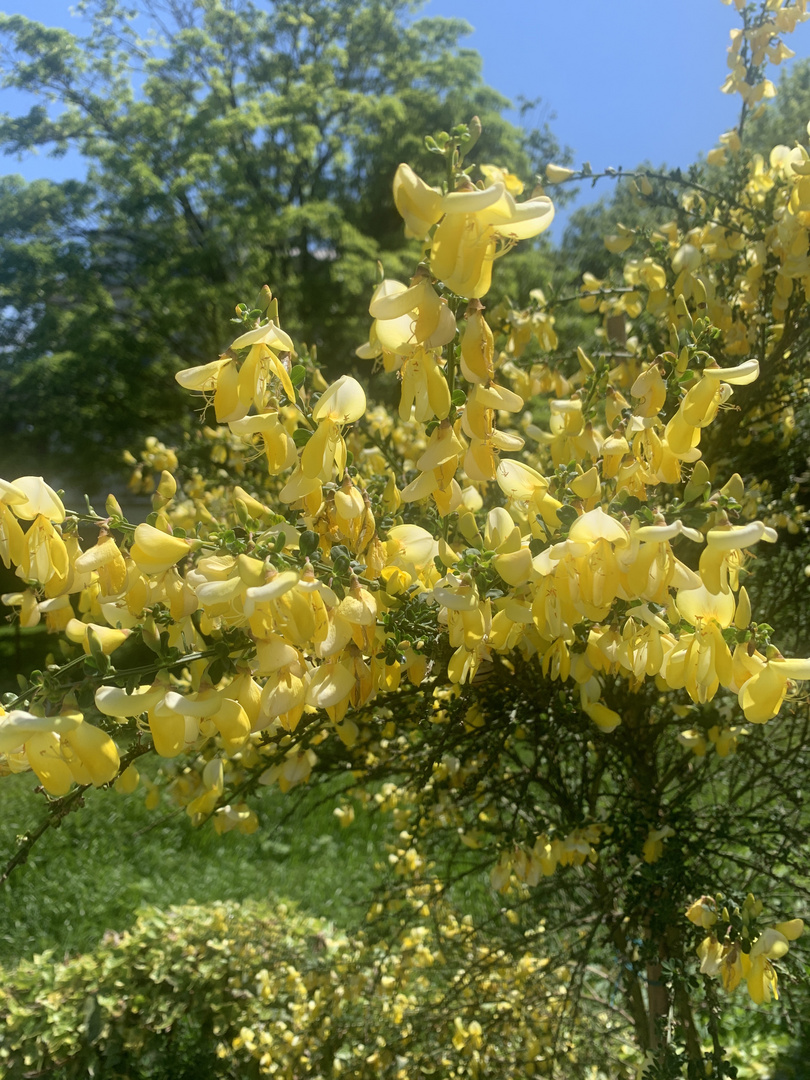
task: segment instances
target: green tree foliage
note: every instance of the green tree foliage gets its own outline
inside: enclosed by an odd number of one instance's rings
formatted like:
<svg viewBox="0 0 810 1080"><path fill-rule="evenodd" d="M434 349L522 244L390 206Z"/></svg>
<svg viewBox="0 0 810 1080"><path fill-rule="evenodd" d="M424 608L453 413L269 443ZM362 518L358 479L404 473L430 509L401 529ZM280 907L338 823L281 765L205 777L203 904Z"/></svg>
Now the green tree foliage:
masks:
<svg viewBox="0 0 810 1080"><path fill-rule="evenodd" d="M0 182L0 427L14 437L17 460L69 451L72 464L91 469L100 447L121 444L146 430L159 432L182 410L169 386L174 369L214 359L228 341L226 297L236 304L262 281L284 290L284 321L300 339L318 347L327 366L345 368L365 331L363 321L376 258L397 274L411 245L403 240L391 199L390 178L400 159L425 160L417 133L451 126L477 112L485 125L481 154L525 176L557 151L548 130L526 134L502 118L506 100L482 82L480 56L459 44L468 27L461 20L412 19L412 2L333 0L225 3L221 0L144 0L134 8L109 0L89 0L81 9L91 28L84 36L17 17L0 17L3 83L41 99L25 115L0 118L0 146L6 154L78 149L90 164L86 181L25 183L11 175Z"/></svg>
<svg viewBox="0 0 810 1080"><path fill-rule="evenodd" d="M792 147L797 142L806 141L810 94L810 60L797 60L795 64L783 74L776 97L759 113L752 116L747 123L745 133L745 142L750 149L768 155L772 146L779 143Z"/></svg>

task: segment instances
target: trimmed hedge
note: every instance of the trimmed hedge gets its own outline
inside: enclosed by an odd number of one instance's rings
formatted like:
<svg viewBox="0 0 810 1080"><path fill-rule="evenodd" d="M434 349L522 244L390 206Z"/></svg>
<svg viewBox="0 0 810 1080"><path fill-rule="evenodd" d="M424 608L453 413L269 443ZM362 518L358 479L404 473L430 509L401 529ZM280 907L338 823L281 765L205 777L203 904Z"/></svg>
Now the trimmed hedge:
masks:
<svg viewBox="0 0 810 1080"><path fill-rule="evenodd" d="M51 951L36 956L5 978L0 994L0 1069L6 1077L110 1078L196 1080L201 1077L246 1078L262 1075L333 1075L341 1037L329 1034L329 1016L334 1008L333 963L349 949L349 942L332 940L327 924L287 912L285 905L232 902L209 906L190 905L163 910L143 910L132 930L120 935L108 932L96 951L58 962ZM273 1047L274 1069L265 1071L255 1046L263 1038ZM321 1014L318 1038L311 1039L317 1012Z"/></svg>
<svg viewBox="0 0 810 1080"><path fill-rule="evenodd" d="M337 935L327 922L303 916L283 903L236 902L143 910L131 930L119 935L108 932L94 951L61 961L48 951L4 974L0 991L0 1074L9 1080L46 1077L66 1080L250 1080L261 1077L320 1080L343 1076L366 1080L469 1076L516 1080L535 1075L551 1075L551 1063L570 1065L577 1055L554 1047L552 1012L561 1005L561 983L538 957L527 952L521 957L480 943L470 921L444 910L440 918L426 917L425 901L417 899L393 939ZM618 1066L611 1077L630 1077L633 1071Z"/></svg>

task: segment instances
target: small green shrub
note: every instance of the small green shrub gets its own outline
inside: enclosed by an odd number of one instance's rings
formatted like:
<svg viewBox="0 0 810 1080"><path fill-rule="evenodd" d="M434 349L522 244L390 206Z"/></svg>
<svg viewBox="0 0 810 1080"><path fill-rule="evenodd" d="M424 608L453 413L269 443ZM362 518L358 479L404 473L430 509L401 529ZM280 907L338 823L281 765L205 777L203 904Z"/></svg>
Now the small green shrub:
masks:
<svg viewBox="0 0 810 1080"><path fill-rule="evenodd" d="M294 1019L302 1004L330 985L332 962L349 944L331 940L327 924L289 912L285 905L226 903L208 906L191 905L164 910L144 910L131 930L119 936L109 932L95 951L61 962L49 951L21 964L0 989L0 1061L7 1077L129 1077L135 1080L169 1077L179 1080L203 1077L244 1078L261 1075L251 1032L256 1025L274 1034L279 1075L295 1075L289 1071L310 1060L312 1047L285 1035L301 1025ZM323 1061L330 1056L329 1037L324 1037L317 1049ZM311 1059L311 1076L318 1073L320 1064Z"/></svg>
<svg viewBox="0 0 810 1080"><path fill-rule="evenodd" d="M9 1080L44 1078L64 1080L250 1080L264 1076L316 1080L345 1076L358 1080L413 1080L417 1077L476 1076L508 1080L545 1074L554 1055L574 1064L578 1053L555 1048L553 1013L563 1004L561 979L543 970L545 962L483 945L468 919L459 919L440 903L427 920L423 898L410 894L411 915L391 941L365 932L350 938L284 904L232 902L143 910L132 929L119 936L108 932L96 950L61 962L48 951L6 973L0 989L0 1074ZM633 1071L620 1066L612 1077L628 1078Z"/></svg>

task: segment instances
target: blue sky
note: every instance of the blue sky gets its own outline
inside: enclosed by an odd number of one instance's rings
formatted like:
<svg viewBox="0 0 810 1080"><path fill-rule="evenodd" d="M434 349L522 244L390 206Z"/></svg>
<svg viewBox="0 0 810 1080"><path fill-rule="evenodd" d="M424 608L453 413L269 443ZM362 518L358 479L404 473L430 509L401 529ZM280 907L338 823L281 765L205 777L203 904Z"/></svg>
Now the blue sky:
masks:
<svg viewBox="0 0 810 1080"><path fill-rule="evenodd" d="M646 160L654 165L687 166L715 145L719 135L737 123L739 99L719 92L727 73L726 56L730 30L740 25L734 9L716 0L580 0L563 4L553 0L428 0L423 13L463 18L475 28L466 42L483 56L485 80L512 99L541 97L548 113L557 114L551 125L560 142L572 147L577 165L589 160L595 172L608 166L629 168ZM810 56L810 21L785 40L799 58ZM610 191L604 180L594 188L584 186L577 204L587 203ZM559 236L565 220L562 216L551 232Z"/></svg>
<svg viewBox="0 0 810 1080"><path fill-rule="evenodd" d="M428 0L420 13L463 18L474 28L465 43L483 55L485 80L508 97L543 98L542 119L556 113L552 125L560 141L573 147L577 164L588 159L596 171L609 165L630 167L648 159L653 165L685 166L716 144L717 136L735 123L738 102L718 91L726 73L726 52L730 30L738 24L734 10L717 0L585 0L564 4L551 0ZM69 13L71 5L65 0L5 0L4 12L22 14L47 24L82 27ZM41 157L18 162L7 158L2 171L57 178L81 174L82 161L75 157L57 160ZM810 25L800 25L786 41L799 57L810 56ZM14 110L21 107L18 96L5 91L3 109ZM609 190L601 183L593 193L589 187L581 194L584 202Z"/></svg>
<svg viewBox="0 0 810 1080"><path fill-rule="evenodd" d="M714 145L718 135L734 123L737 111L735 100L718 92L727 72L726 57L730 29L738 25L734 11L717 0L584 0L568 4L541 0L494 3L490 0L429 0L424 13L462 17L475 28L467 42L483 56L485 79L508 97L540 97L557 118L553 126L561 141L573 147L578 161L589 160L595 169L604 165L631 166L647 158L657 164L686 165ZM810 23L793 34L810 56Z"/></svg>

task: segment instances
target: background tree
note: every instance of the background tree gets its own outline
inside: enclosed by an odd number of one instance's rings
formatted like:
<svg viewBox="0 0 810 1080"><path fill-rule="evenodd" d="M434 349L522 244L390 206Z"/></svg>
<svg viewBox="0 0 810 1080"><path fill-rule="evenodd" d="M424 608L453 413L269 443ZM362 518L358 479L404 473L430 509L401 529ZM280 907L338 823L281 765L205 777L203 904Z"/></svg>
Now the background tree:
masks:
<svg viewBox="0 0 810 1080"><path fill-rule="evenodd" d="M468 27L461 20L415 19L411 2L316 0L279 2L146 0L134 7L111 0L90 0L79 8L91 26L85 35L39 25L19 16L0 18L3 82L42 99L25 115L0 121L0 147L7 154L78 149L88 161L87 180L55 183L6 177L0 187L0 311L0 424L6 434L0 468L12 473L11 459L45 462L42 453L85 476L97 468L99 447L121 446L146 430L159 434L180 412L175 391L167 389L174 369L214 359L228 341L228 306L251 294L258 279L284 289L283 318L300 340L317 347L328 370L345 370L365 332L363 323L377 258L394 274L413 245L404 240L392 204L389 179L401 158L423 163L426 153L417 134L451 126L477 113L483 121L482 157L527 176L558 150L548 130L525 133L502 118L506 100L482 82L480 56L459 44Z"/></svg>

